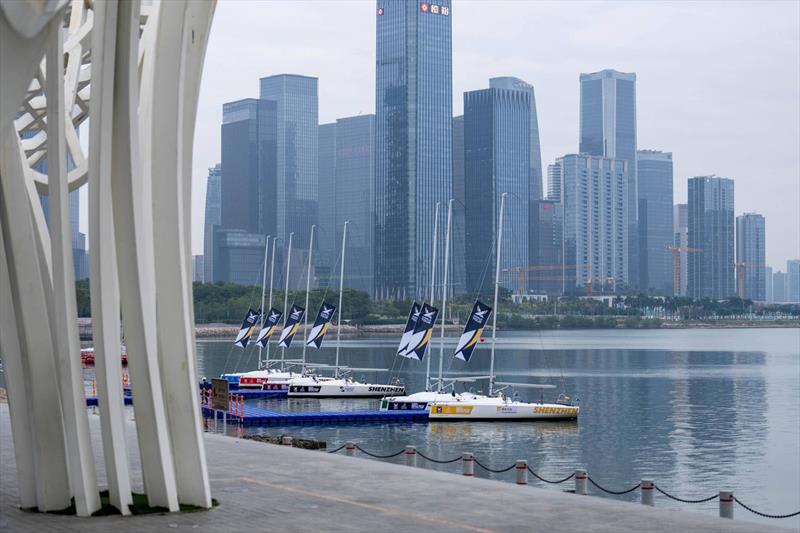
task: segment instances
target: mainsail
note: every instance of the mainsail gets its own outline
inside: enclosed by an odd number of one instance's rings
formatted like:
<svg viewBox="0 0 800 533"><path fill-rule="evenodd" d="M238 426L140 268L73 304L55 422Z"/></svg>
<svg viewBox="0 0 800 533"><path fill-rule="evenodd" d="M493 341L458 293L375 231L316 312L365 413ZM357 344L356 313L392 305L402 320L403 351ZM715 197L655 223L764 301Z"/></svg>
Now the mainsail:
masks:
<svg viewBox="0 0 800 533"><path fill-rule="evenodd" d="M247 346L250 337L255 330L257 323L261 316L261 309L255 310L249 308L234 342L234 345L244 348Z"/></svg>
<svg viewBox="0 0 800 533"><path fill-rule="evenodd" d="M427 346L432 335L434 326L439 312L439 310L428 304L424 303L415 326L414 331L409 342L408 349L401 355L418 360L422 360Z"/></svg>
<svg viewBox="0 0 800 533"><path fill-rule="evenodd" d="M412 336L421 311L421 306L415 301L412 305L399 346L397 353L404 356Z"/></svg>
<svg viewBox="0 0 800 533"><path fill-rule="evenodd" d="M323 301L306 342L306 346L313 346L319 349L321 346L323 338L329 327L336 310L336 307Z"/></svg>
<svg viewBox="0 0 800 533"><path fill-rule="evenodd" d="M289 348L293 338L299 328L300 323L304 317L305 309L297 305L293 305L286 319L279 341L279 346L285 348Z"/></svg>
<svg viewBox="0 0 800 533"><path fill-rule="evenodd" d="M492 308L479 301L476 301L471 312L463 333L459 340L454 356L465 361L469 361L472 352L479 341L483 330L492 312Z"/></svg>
<svg viewBox="0 0 800 533"><path fill-rule="evenodd" d="M266 347L269 340L278 328L278 324L283 314L283 312L272 307L269 312L261 330L255 342L262 348Z"/></svg>

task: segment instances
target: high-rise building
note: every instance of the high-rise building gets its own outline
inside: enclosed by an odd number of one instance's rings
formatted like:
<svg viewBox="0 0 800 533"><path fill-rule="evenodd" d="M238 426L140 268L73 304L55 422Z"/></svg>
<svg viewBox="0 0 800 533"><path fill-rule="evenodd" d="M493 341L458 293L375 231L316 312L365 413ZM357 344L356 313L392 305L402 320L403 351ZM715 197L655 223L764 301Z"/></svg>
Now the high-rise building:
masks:
<svg viewBox="0 0 800 533"><path fill-rule="evenodd" d="M628 288L629 242L627 238L628 218L628 190L629 186L628 161L584 154L570 154L557 159L561 169L562 197L564 224L564 269L566 293L608 293L623 292Z"/></svg>
<svg viewBox="0 0 800 533"><path fill-rule="evenodd" d="M214 281L213 266L214 231L221 225L221 180L222 174L221 163L209 168L207 181L205 205L204 230L204 265L202 281L209 282Z"/></svg>
<svg viewBox="0 0 800 533"><path fill-rule="evenodd" d="M766 302L769 304L775 303L773 288L773 271L772 267L767 266L765 269L766 293Z"/></svg>
<svg viewBox="0 0 800 533"><path fill-rule="evenodd" d="M727 298L736 295L734 275L734 183L732 179L713 176L701 176L688 179L688 232L689 248L694 250L688 254L688 295L695 298L707 297L717 299Z"/></svg>
<svg viewBox="0 0 800 533"><path fill-rule="evenodd" d="M746 213L736 217L736 260L737 294L740 298L761 302L767 302L766 258L765 241L765 220L762 215L754 213Z"/></svg>
<svg viewBox="0 0 800 533"><path fill-rule="evenodd" d="M467 292L491 291L494 283L494 270L486 268L487 258L494 257L500 201L502 193L508 193L505 204L503 241L501 247L501 285L515 292L526 292L526 269L529 264L528 250L530 191L530 90L490 88L464 93L464 157L466 220L466 242L470 245L466 260Z"/></svg>
<svg viewBox="0 0 800 533"><path fill-rule="evenodd" d="M675 204L673 208L673 227L674 237L672 255L673 295L687 296L688 276L688 204Z"/></svg>
<svg viewBox="0 0 800 533"><path fill-rule="evenodd" d="M247 230L222 228L215 231L214 242L214 281L223 281L245 285L260 285L263 279L262 272L266 243L266 235L247 232Z"/></svg>
<svg viewBox="0 0 800 533"><path fill-rule="evenodd" d="M579 152L628 162L627 170L630 180L627 200L628 222L628 245L630 252L628 270L631 287L639 287L638 235L637 175L636 74L608 70L580 75L580 133Z"/></svg>
<svg viewBox="0 0 800 533"><path fill-rule="evenodd" d="M464 144L464 116L453 117L452 138L452 197L455 201L453 205L451 236L451 247L450 270L448 283L451 295L462 294L466 293L466 273L465 210Z"/></svg>
<svg viewBox="0 0 800 533"><path fill-rule="evenodd" d="M335 138L335 189L333 197L334 213L333 220L334 228L331 233L336 237L335 251L340 252L344 221L349 221L347 243L347 257L352 259L345 261L345 286L374 295L374 230L375 186L373 177L375 166L375 116L370 114L337 119ZM338 276L340 269L334 268L332 277Z"/></svg>
<svg viewBox="0 0 800 533"><path fill-rule="evenodd" d="M290 232L294 232L293 247L303 250L308 248L311 226L318 222L318 80L314 77L286 74L260 78L260 99L275 101L277 130L276 155L277 169L275 193L277 222L276 235L286 243Z"/></svg>
<svg viewBox="0 0 800 533"><path fill-rule="evenodd" d="M204 282L204 255L192 255L192 282Z"/></svg>
<svg viewBox="0 0 800 533"><path fill-rule="evenodd" d="M318 178L319 206L318 211L320 231L315 234L315 239L317 243L315 255L315 268L316 286L321 287L329 287L337 259L337 255L340 245L336 237L338 229L335 217L336 213L336 205L337 141L337 123L319 124L318 131Z"/></svg>
<svg viewBox="0 0 800 533"><path fill-rule="evenodd" d="M793 260L788 260L786 268L786 280L785 285L786 291L785 300L789 303L800 303L800 259Z"/></svg>
<svg viewBox="0 0 800 533"><path fill-rule="evenodd" d="M428 294L431 277L435 203L440 202L444 206L452 194L452 76L451 1L442 0L435 4L411 2L404 0L378 0L376 15L376 250L376 294L382 298L418 298ZM440 224L440 243L444 233L444 224ZM438 253L440 265L444 254Z"/></svg>
<svg viewBox="0 0 800 533"><path fill-rule="evenodd" d="M88 255L86 249L86 234L82 233L79 228L80 214L80 193L78 188L68 193L69 219L73 258L74 275L76 280L89 278L89 264ZM46 224L49 226L49 196L41 194L40 199ZM47 162L46 160L36 166L36 170L45 174L47 173ZM70 159L67 165L67 170L71 170L74 166Z"/></svg>
<svg viewBox="0 0 800 533"><path fill-rule="evenodd" d="M534 201L543 199L542 167L541 156L540 141L534 87L523 80L513 77L498 77L490 79L490 88L518 90L527 91L530 95L530 132L529 136L530 144L530 165L531 169L530 174L531 185L529 190L530 200Z"/></svg>
<svg viewBox="0 0 800 533"><path fill-rule="evenodd" d="M672 153L652 150L638 150L637 155L639 255L639 290L662 295L671 295L673 291L673 271L671 247L674 241L673 226L673 170Z"/></svg>
<svg viewBox="0 0 800 533"><path fill-rule="evenodd" d="M787 274L784 272L778 271L773 273L773 299L776 304L785 303L788 301L787 284Z"/></svg>
<svg viewBox="0 0 800 533"><path fill-rule="evenodd" d="M547 199L557 202L561 202L561 193L562 185L560 180L561 176L561 169L559 161L549 165L548 164L547 172L548 190Z"/></svg>
<svg viewBox="0 0 800 533"><path fill-rule="evenodd" d="M541 294L558 295L563 293L565 281L563 259L563 204L552 200L540 200L532 202L531 211L532 222L529 229L531 235L529 239L530 247L531 269L528 274L530 288L533 292Z"/></svg>

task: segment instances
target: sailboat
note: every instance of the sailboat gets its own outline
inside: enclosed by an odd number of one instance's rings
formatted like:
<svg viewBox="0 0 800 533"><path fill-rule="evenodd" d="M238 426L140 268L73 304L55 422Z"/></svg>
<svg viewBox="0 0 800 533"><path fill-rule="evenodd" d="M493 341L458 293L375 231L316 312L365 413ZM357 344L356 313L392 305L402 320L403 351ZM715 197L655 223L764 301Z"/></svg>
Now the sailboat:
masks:
<svg viewBox="0 0 800 533"><path fill-rule="evenodd" d="M344 224L342 240L342 254L340 270L339 299L337 308L323 302L317 317L304 347L312 346L318 349L321 347L324 336L335 313L339 311L339 318L337 322L336 347L336 359L333 368L335 377L325 377L310 375L292 379L289 384L289 397L367 398L401 394L405 393L405 387L401 385L364 383L354 380L349 376L340 377L340 370L358 370L339 366L341 324L342 320L342 303L346 242L348 224L347 220ZM306 365L305 356L302 364ZM374 370L372 369L358 369L362 370Z"/></svg>

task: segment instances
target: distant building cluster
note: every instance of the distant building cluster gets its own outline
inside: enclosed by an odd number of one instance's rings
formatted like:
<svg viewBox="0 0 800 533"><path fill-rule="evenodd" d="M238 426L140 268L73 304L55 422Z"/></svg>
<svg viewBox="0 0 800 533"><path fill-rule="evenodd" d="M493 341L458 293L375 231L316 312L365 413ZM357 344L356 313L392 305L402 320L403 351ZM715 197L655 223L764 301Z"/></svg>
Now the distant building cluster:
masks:
<svg viewBox="0 0 800 533"><path fill-rule="evenodd" d="M640 148L637 141L636 74L607 70L581 74L577 149L543 167L534 86L518 77L497 77L463 95L463 116L452 116L452 12L450 0L426 1L376 0L376 112L319 124L317 78L283 73L260 79L260 96L223 104L221 162L209 170L205 210L204 255L194 257L194 280L258 284L264 275L266 251L275 240L276 279L294 289L304 287L308 253L312 253L313 287L336 286L343 224L349 222L345 284L381 299L441 298L443 269L447 268L449 292L473 294L492 290L500 197L506 195L499 284L518 295L609 295L626 293L721 298L738 296L760 302L800 302L800 260L789 261L783 273L766 266L765 219L758 213L735 214L733 179L711 175L688 178L688 204L673 204L673 153ZM453 212L448 252L450 264L444 265L446 218L451 198ZM309 249L312 225L316 227L314 245Z"/></svg>

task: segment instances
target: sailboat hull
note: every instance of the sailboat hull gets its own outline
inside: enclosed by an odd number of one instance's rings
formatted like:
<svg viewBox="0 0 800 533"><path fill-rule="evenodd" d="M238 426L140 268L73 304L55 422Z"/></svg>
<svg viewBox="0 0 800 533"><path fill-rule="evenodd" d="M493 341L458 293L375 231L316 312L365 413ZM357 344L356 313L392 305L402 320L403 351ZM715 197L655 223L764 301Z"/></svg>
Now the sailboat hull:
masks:
<svg viewBox="0 0 800 533"><path fill-rule="evenodd" d="M326 381L316 381L310 380L293 380L289 387L288 397L344 398L378 398L390 395L402 395L405 391L404 386L361 383L338 379Z"/></svg>
<svg viewBox="0 0 800 533"><path fill-rule="evenodd" d="M473 396L472 398L464 398L456 401L432 402L428 408L430 421L473 421L477 420L490 421L541 421L578 420L580 408L576 405L519 402L500 397Z"/></svg>

